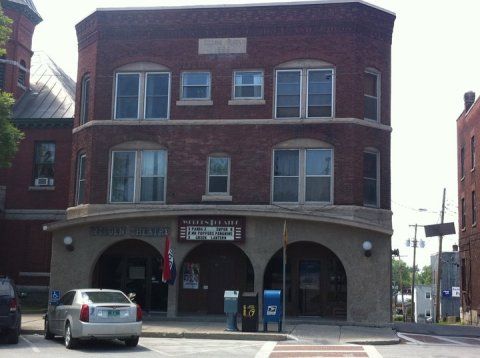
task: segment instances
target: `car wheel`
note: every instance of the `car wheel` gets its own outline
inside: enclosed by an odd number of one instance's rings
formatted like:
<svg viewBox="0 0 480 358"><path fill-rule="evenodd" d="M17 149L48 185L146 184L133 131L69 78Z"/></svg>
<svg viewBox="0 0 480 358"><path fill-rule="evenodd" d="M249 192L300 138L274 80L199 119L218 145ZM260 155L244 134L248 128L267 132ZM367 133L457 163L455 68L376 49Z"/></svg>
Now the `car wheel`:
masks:
<svg viewBox="0 0 480 358"><path fill-rule="evenodd" d="M8 344L18 344L19 340L20 331L20 327L17 327L17 328L9 330L7 334L7 340Z"/></svg>
<svg viewBox="0 0 480 358"><path fill-rule="evenodd" d="M78 339L72 337L72 334L71 327L70 323L67 323L65 329L64 339L65 347L68 349L74 349L78 344Z"/></svg>
<svg viewBox="0 0 480 358"><path fill-rule="evenodd" d="M54 335L49 329L48 319L46 318L45 317L44 324L44 338L48 340L50 340L54 338Z"/></svg>
<svg viewBox="0 0 480 358"><path fill-rule="evenodd" d="M126 339L125 341L125 345L128 347L135 347L137 346L139 341L139 337L134 337L136 338Z"/></svg>

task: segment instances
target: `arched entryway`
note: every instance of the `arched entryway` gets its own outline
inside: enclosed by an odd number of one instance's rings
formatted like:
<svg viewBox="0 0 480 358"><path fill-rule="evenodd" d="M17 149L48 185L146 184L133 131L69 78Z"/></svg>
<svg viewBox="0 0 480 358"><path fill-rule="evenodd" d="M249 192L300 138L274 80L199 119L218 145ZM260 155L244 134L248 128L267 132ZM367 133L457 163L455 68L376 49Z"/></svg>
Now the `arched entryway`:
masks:
<svg viewBox="0 0 480 358"><path fill-rule="evenodd" d="M111 246L102 254L97 263L94 270L92 286L102 288L110 288L119 289L128 294L132 292L136 294L136 302L146 311L166 311L167 307L168 285L161 281L162 276L163 258L156 248L142 241L130 239L122 241Z"/></svg>
<svg viewBox="0 0 480 358"><path fill-rule="evenodd" d="M346 318L347 296L347 281L344 267L338 258L331 250L320 244L309 242L297 242L287 245L287 259L285 283L286 297L285 295L286 314L294 316L316 316L340 319ZM281 290L283 286L283 250L279 250L271 259L267 266L264 277L264 289L270 289Z"/></svg>
<svg viewBox="0 0 480 358"><path fill-rule="evenodd" d="M224 294L226 290L237 290L241 293L245 291L253 291L254 283L254 278L253 267L250 261L243 251L234 244L215 242L203 243L192 250L186 257L181 267L179 279L179 313L224 314Z"/></svg>

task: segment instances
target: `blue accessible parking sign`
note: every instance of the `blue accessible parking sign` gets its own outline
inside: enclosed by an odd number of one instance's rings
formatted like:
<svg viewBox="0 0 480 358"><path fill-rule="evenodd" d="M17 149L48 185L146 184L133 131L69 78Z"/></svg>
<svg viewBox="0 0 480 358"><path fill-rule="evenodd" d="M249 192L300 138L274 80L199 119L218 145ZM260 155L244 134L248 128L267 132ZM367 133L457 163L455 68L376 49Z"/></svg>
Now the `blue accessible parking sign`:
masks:
<svg viewBox="0 0 480 358"><path fill-rule="evenodd" d="M60 291L58 290L52 290L51 293L51 302L54 303L58 303L58 302L60 299Z"/></svg>

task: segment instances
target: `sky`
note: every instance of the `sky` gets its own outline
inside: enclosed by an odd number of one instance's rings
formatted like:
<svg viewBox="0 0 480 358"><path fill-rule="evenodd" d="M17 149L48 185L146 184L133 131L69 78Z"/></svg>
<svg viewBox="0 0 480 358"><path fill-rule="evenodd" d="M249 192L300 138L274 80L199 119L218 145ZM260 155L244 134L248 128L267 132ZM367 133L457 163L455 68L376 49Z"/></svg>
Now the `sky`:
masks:
<svg viewBox="0 0 480 358"><path fill-rule="evenodd" d="M413 266L413 248L406 246L406 239L425 241L425 247L416 249L416 263L420 269L430 263L430 256L438 252L439 241L437 237L426 238L423 226L440 223L444 190L445 194L444 222L453 222L458 233L456 120L463 110L463 94L469 90L480 94L480 52L475 48L478 31L478 12L480 8L480 0L439 1L435 0L370 0L366 2L396 14L392 45L392 144L391 167L393 226L392 248L399 248L401 259ZM74 26L97 8L231 4L286 2L281 0L272 1L266 0L257 1L249 0L225 1L213 0L191 1L175 0L82 0L76 1L54 0L34 0L35 6L44 20L36 27L32 49L44 51L76 81L77 51L77 40ZM443 251L452 251L452 244L458 244L458 234L443 237ZM415 237L415 224L418 232Z"/></svg>

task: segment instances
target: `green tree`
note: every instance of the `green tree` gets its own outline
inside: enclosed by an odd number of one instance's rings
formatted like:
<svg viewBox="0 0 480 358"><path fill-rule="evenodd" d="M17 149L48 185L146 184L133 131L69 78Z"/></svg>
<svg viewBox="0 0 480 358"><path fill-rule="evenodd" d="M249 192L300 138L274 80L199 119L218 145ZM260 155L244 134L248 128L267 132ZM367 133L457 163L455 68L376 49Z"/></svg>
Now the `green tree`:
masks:
<svg viewBox="0 0 480 358"><path fill-rule="evenodd" d="M411 271L411 267L408 267L404 261L400 260L392 259L392 283L394 294L400 293L402 288L406 289L411 287L412 282Z"/></svg>
<svg viewBox="0 0 480 358"><path fill-rule="evenodd" d="M24 134L13 125L10 120L14 102L12 95L3 91L0 91L0 168L5 167L9 167L21 141L24 137ZM6 51L5 46L10 36L12 30L11 29L12 20L4 15L2 8L0 6L0 56L5 55Z"/></svg>
<svg viewBox="0 0 480 358"><path fill-rule="evenodd" d="M429 265L423 267L420 273L418 273L416 277L418 278L417 282L419 283L417 284L430 285L432 284L432 269L431 265Z"/></svg>

